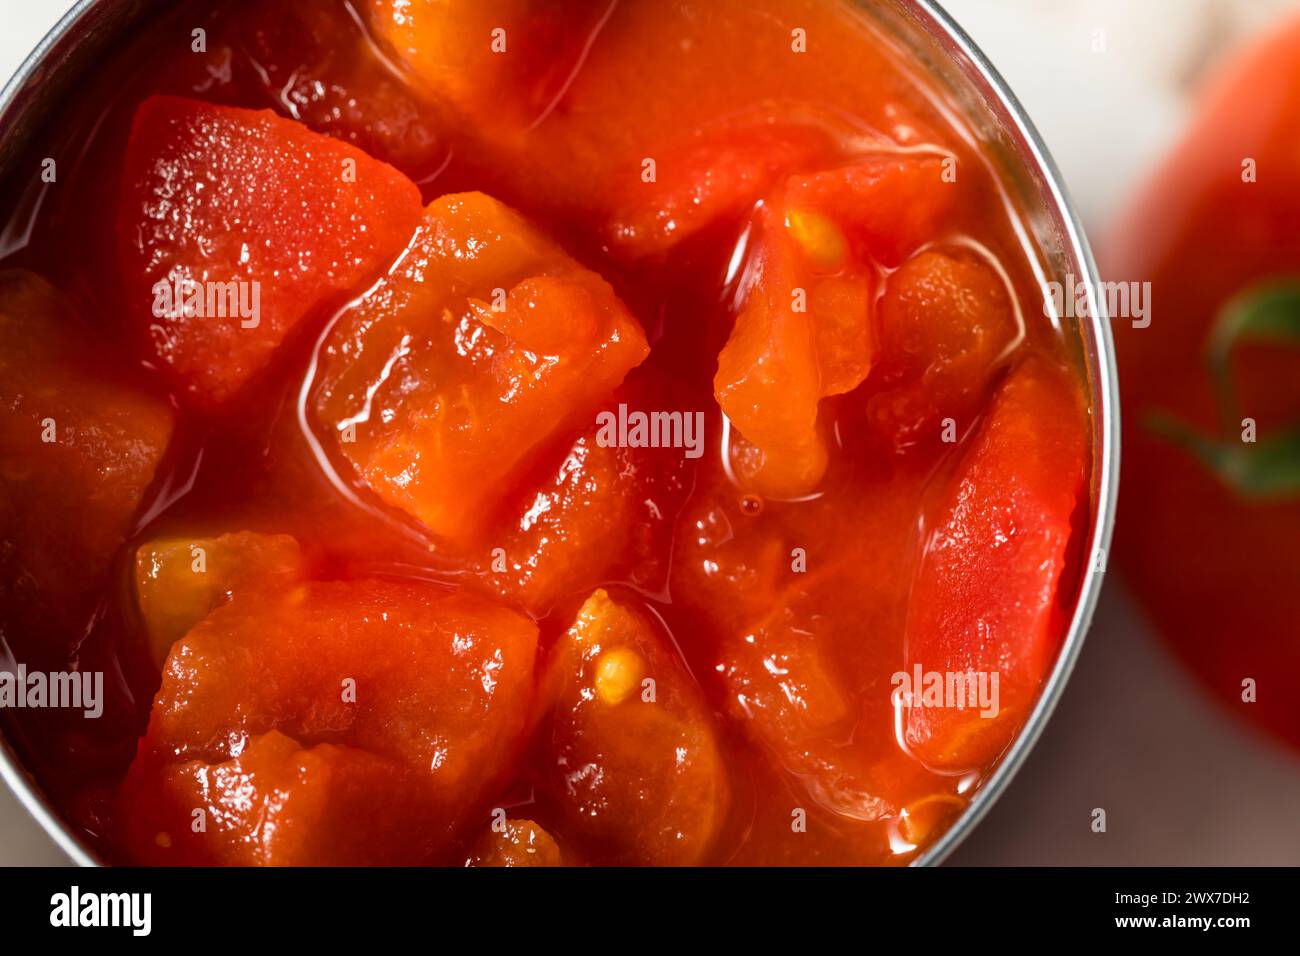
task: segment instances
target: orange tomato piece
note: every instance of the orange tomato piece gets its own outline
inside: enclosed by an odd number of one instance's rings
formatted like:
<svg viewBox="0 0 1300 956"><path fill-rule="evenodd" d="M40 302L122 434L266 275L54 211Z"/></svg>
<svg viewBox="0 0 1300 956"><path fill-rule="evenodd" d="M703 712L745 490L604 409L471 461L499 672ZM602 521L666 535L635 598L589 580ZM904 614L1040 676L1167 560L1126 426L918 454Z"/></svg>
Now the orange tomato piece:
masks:
<svg viewBox="0 0 1300 956"><path fill-rule="evenodd" d="M940 419L951 418L964 434L984 404L986 390L1000 359L1019 341L1022 332L1005 285L993 268L971 254L928 250L906 261L889 279L880 305L882 389L867 402L869 420L901 451L927 439L936 443L941 436Z"/></svg>
<svg viewBox="0 0 1300 956"><path fill-rule="evenodd" d="M340 450L367 485L389 504L405 510L440 536L462 540L488 524L501 503L552 437L580 423L649 352L642 330L605 281L583 267L511 209L481 193L446 196L432 203L406 257L374 292L343 317L327 343L316 407L319 418L333 430Z"/></svg>
<svg viewBox="0 0 1300 956"><path fill-rule="evenodd" d="M532 714L536 626L525 617L479 598L411 582L365 579L356 581L312 582L277 593L241 592L200 621L170 653L146 735L136 759L139 774L157 780L153 765L199 761L218 765L242 756L251 738L277 731L306 747L325 743L355 749L405 768L405 777L372 788L373 813L382 813L389 800L421 806L420 823L407 831L404 858L434 859L443 852L516 759ZM331 821L337 839L347 840L352 821L345 814ZM124 797L119 810L127 818L146 812ZM255 814L257 801L244 801L245 812Z"/></svg>
<svg viewBox="0 0 1300 956"><path fill-rule="evenodd" d="M763 207L756 218L762 247L759 275L720 355L714 382L716 400L744 440L756 451L737 464L741 482L765 495L780 498L796 497L812 491L823 477L828 463L826 440L818 427L818 408L823 397L854 387L860 379L844 367L852 363L865 378L872 350L871 320L873 279L869 274L811 279L803 275L792 244L781 234L786 227L781 212Z"/></svg>
<svg viewBox="0 0 1300 956"><path fill-rule="evenodd" d="M641 612L599 590L591 595L556 649L550 672L554 697L550 733L552 761L546 775L563 820L563 832L579 842L594 862L686 866L704 861L725 818L730 790L721 748L704 698L676 654Z"/></svg>
<svg viewBox="0 0 1300 956"><path fill-rule="evenodd" d="M411 71L419 87L479 121L495 124L506 118L521 131L545 113L579 64L589 30L599 24L606 5L588 0L502 0L489 4L474 0L370 0L364 5L373 31Z"/></svg>
<svg viewBox="0 0 1300 956"><path fill-rule="evenodd" d="M955 471L941 485L926 518L927 538L910 599L905 640L907 667L926 673L984 676L991 696L993 674L998 681L996 706L985 708L966 699L964 706L912 706L907 709L906 739L913 752L931 766L961 770L989 765L1011 741L1033 705L1040 684L1054 664L1072 601L1065 573L1080 509L1085 507L1089 455L1087 414L1078 383L1062 368L1031 358L1015 369L997 391L989 411L964 450Z"/></svg>
<svg viewBox="0 0 1300 956"><path fill-rule="evenodd" d="M491 828L485 832L471 852L465 865L481 867L552 867L565 865L562 852L552 836L537 823L526 819L511 819L505 821L501 831Z"/></svg>
<svg viewBox="0 0 1300 956"><path fill-rule="evenodd" d="M72 305L43 280L30 272L0 272L0 594L5 614L18 627L5 635L24 643L40 634L77 628L118 547L125 539L171 439L174 415L168 402L105 370L96 337L77 321Z"/></svg>
<svg viewBox="0 0 1300 956"><path fill-rule="evenodd" d="M171 537L148 542L136 549L134 575L136 601L153 661L161 668L172 645L233 592L256 588L279 589L297 581L303 574L302 553L297 541L290 535L268 535L245 531L210 537Z"/></svg>
<svg viewBox="0 0 1300 956"><path fill-rule="evenodd" d="M895 361L909 365L929 381L955 379L952 384L966 388L978 384L988 376L988 367L1017 340L1019 331L1005 285L991 266L972 255L928 250L907 261L889 279L882 304L882 343Z"/></svg>
<svg viewBox="0 0 1300 956"><path fill-rule="evenodd" d="M851 391L864 381L877 358L875 299L879 270L932 236L954 188L942 182L942 162L936 158L902 158L885 156L814 174L791 176L777 195L757 211L748 242L753 244L749 288L731 334L719 357L713 388L719 404L748 447L735 463L742 484L775 498L796 498L815 490L828 464L827 439L818 420L822 399Z"/></svg>
<svg viewBox="0 0 1300 956"><path fill-rule="evenodd" d="M267 364L272 353L313 310L336 302L380 273L406 245L420 217L419 190L404 175L349 145L266 111L246 110L157 95L138 107L127 149L118 222L119 251L130 321L153 355L190 400L207 409L222 405ZM204 300L201 311L195 306L194 289Z"/></svg>

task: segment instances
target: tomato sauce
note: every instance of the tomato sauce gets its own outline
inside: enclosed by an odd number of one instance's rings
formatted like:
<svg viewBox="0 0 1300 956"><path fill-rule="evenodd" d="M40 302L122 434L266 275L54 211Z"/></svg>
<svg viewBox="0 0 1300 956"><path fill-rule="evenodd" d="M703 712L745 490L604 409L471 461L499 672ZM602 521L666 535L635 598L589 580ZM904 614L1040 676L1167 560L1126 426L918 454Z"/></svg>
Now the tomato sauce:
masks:
<svg viewBox="0 0 1300 956"><path fill-rule="evenodd" d="M108 861L169 864L874 864L911 862L957 818L1021 728L1056 657L1078 593L1091 467L1089 408L1076 344L1042 310L1041 263L989 157L905 54L862 13L839 3L400 3L395 0L301 5L273 0L171 9L110 58L36 141L27 170L56 159L54 183L16 175L0 243L3 388L4 641L8 656L33 668L104 672L106 707L97 721L50 708L4 712L8 736L67 819ZM900 674L996 678L996 706L929 706L899 699Z"/></svg>

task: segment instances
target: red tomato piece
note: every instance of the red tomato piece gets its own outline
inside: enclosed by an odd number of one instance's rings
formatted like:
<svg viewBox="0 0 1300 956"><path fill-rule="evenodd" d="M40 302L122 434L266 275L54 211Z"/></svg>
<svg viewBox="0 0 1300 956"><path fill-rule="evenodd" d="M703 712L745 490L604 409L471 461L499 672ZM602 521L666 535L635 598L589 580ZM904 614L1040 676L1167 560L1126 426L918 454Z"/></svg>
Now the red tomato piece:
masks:
<svg viewBox="0 0 1300 956"><path fill-rule="evenodd" d="M946 176L945 156L879 155L835 168L790 178L784 189L784 202L789 208L813 210L839 223L853 250L890 268L899 264L919 247L941 233L943 220L953 205L958 185Z"/></svg>
<svg viewBox="0 0 1300 956"><path fill-rule="evenodd" d="M547 483L525 495L521 508L499 535L489 535L487 540L501 543L480 563L488 584L504 596L520 601L534 614L544 614L562 595L600 583L642 521L653 521L653 517L633 496L637 475L628 450L600 447L589 434L575 443ZM625 463L634 469L630 474L624 470Z"/></svg>
<svg viewBox="0 0 1300 956"><path fill-rule="evenodd" d="M234 8L222 23L233 42L239 64L261 88L271 108L285 109L311 129L342 140L418 179L433 174L445 159L446 149L439 134L440 123L428 104L374 52L372 42L343 5L319 4L271 5L259 2Z"/></svg>
<svg viewBox="0 0 1300 956"><path fill-rule="evenodd" d="M1065 574L1079 509L1085 505L1089 455L1087 415L1079 386L1063 369L1034 358L1016 368L996 392L991 408L964 450L954 473L942 483L928 516L925 546L911 594L905 638L908 672L919 667L923 674L963 675L969 672L990 682L998 676L997 701L983 714L981 705L944 698L944 706L909 706L905 734L912 751L931 766L965 770L990 764L1010 742L1032 706L1041 683L1055 661L1071 601Z"/></svg>
<svg viewBox="0 0 1300 956"><path fill-rule="evenodd" d="M667 555L673 535L673 522L690 482L685 460L678 452L603 446L593 431L579 438L557 463L548 459L537 480L507 508L508 519L484 539L493 546L476 564L489 586L504 597L521 602L534 616L546 615L561 597L591 590L611 579L624 579L645 592L660 593L667 585Z"/></svg>
<svg viewBox="0 0 1300 956"><path fill-rule="evenodd" d="M414 583L370 579L344 582L311 582L281 593L242 592L204 618L170 653L148 730L136 760L140 773L157 780L152 764L195 761L221 765L244 754L250 738L276 731L307 747L326 743L359 750L406 768L408 776L376 786L369 793L376 814L384 811L392 785L404 788L390 796L402 806L413 802L424 809L419 825L407 830L405 858L432 859L443 851L518 755L532 712L536 626L525 617L478 598ZM345 815L330 818L335 838L346 841L352 821ZM124 797L120 810L127 818L146 812ZM256 801L245 801L245 813L256 813ZM230 767L235 779L250 768ZM278 858L262 862L293 863L298 860ZM318 798L333 807L330 793Z"/></svg>
<svg viewBox="0 0 1300 956"><path fill-rule="evenodd" d="M103 369L103 348L76 318L71 305L43 280L28 272L0 272L0 605L15 627L5 629L7 639L22 641L77 628L118 547L131 531L131 523L155 475L173 433L173 410L166 401Z"/></svg>
<svg viewBox="0 0 1300 956"><path fill-rule="evenodd" d="M443 134L448 126L440 111L397 72L388 57L380 51L348 3L298 3L291 0L232 0L205 8L196 24L206 31L206 51L194 52L187 43L157 67L162 85L156 92L189 96L233 106L268 108L321 133L354 145L376 159L389 163L418 182L434 176L446 163L449 149Z"/></svg>
<svg viewBox="0 0 1300 956"><path fill-rule="evenodd" d="M146 100L136 113L126 157L117 229L129 316L137 332L151 344L152 353L190 400L209 409L226 401L266 364L274 350L310 314L369 282L394 260L412 235L420 215L419 191L404 175L355 148L268 112L244 110L160 95ZM204 302L196 309L195 289Z"/></svg>
<svg viewBox="0 0 1300 956"><path fill-rule="evenodd" d="M434 809L424 797L412 770L390 759L347 746L326 743L305 747L276 731L249 738L239 755L210 764L200 760L170 763L144 755L132 767L119 801L132 809L125 817L122 839L137 864L159 866L286 866L414 865L424 862L422 842L415 838Z"/></svg>
<svg viewBox="0 0 1300 956"><path fill-rule="evenodd" d="M734 705L735 715L747 722L752 733L782 757L786 768L797 773L814 774L838 763L829 753L819 754L823 743L850 737L858 715L854 694L836 666L833 642L810 627L820 615L814 608L835 588L846 583L821 573L809 578L797 578L775 595L770 613L752 619L741 631L720 640L718 672Z"/></svg>
<svg viewBox="0 0 1300 956"><path fill-rule="evenodd" d="M853 859L845 840L887 847L886 828L909 804L935 791L934 775L898 751L892 677L904 667L902 640L909 586L914 573L917 509L928 470L891 469L877 476L838 474L817 498L795 503L765 502L739 489L716 467L704 469L677 525L671 592L678 612L689 615L675 630L692 636L688 652L723 700L729 717L761 750L792 799L772 825L788 827L790 807L817 808L842 844L828 859ZM800 835L789 848L794 859L822 851L800 846Z"/></svg>
<svg viewBox="0 0 1300 956"><path fill-rule="evenodd" d="M708 709L688 671L642 613L598 590L589 598L557 648L551 667L554 707L551 728L552 763L547 777L564 821L563 832L581 843L595 862L687 866L704 860L725 817L730 795L726 767Z"/></svg>
<svg viewBox="0 0 1300 956"><path fill-rule="evenodd" d="M824 125L772 120L735 128L731 124L719 131L698 136L655 159L654 179L646 182L644 172L628 194L626 185L612 205L606 232L612 244L627 254L641 256L665 251L710 225L732 219L739 221L782 175L787 175L816 162L836 157L841 145Z"/></svg>
<svg viewBox="0 0 1300 956"><path fill-rule="evenodd" d="M707 652L712 674L722 687L730 717L788 773L815 804L852 821L875 822L897 811L908 791L890 770L885 746L892 723L882 680L872 681L854 655L876 658L882 670L889 648L872 640L888 617L880 609L889 590L887 582L863 582L864 560L840 557L824 564L827 546L814 546L815 532L788 538L806 543L818 558L813 571L791 573L790 548L773 528L746 532L738 525L735 545L707 548L704 579L681 579L683 596L697 607L706 608L716 630ZM878 728L879 737L858 733L863 726Z"/></svg>
<svg viewBox="0 0 1300 956"><path fill-rule="evenodd" d="M605 281L579 264L514 211L481 193L445 196L431 204L407 256L377 290L344 316L326 344L323 378L315 399L318 415L336 434L339 449L371 489L389 504L407 511L440 536L461 540L490 523L498 507L554 436L582 423L649 352L641 328Z"/></svg>

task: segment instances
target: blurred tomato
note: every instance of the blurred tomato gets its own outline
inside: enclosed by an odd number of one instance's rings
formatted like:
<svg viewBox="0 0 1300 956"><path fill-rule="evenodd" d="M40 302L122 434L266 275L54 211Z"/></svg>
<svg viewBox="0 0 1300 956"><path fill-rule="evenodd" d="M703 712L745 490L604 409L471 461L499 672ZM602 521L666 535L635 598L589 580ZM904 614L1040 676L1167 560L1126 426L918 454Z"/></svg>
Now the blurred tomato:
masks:
<svg viewBox="0 0 1300 956"><path fill-rule="evenodd" d="M1110 236L1102 263L1108 280L1151 282L1150 326L1142 329L1122 317L1115 320L1124 408L1122 489L1116 547L1118 564L1146 611L1188 664L1229 707L1300 747L1300 39L1300 20L1265 37L1221 71L1199 106L1194 123Z"/></svg>

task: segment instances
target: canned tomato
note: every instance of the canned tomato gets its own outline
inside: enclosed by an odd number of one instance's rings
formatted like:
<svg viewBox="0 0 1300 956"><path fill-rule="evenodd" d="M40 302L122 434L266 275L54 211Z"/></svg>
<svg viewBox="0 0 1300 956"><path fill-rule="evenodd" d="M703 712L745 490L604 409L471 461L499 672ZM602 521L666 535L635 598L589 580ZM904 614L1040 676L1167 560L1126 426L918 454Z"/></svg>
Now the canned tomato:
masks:
<svg viewBox="0 0 1300 956"><path fill-rule="evenodd" d="M933 2L501 3L163 3L85 0L49 34L0 96L0 258L0 431L6 780L56 842L79 864L935 864L955 847L1011 779L1062 694L1098 598L1116 501L1118 405L1110 337L1091 253L1057 171L1013 95L965 34Z"/></svg>

